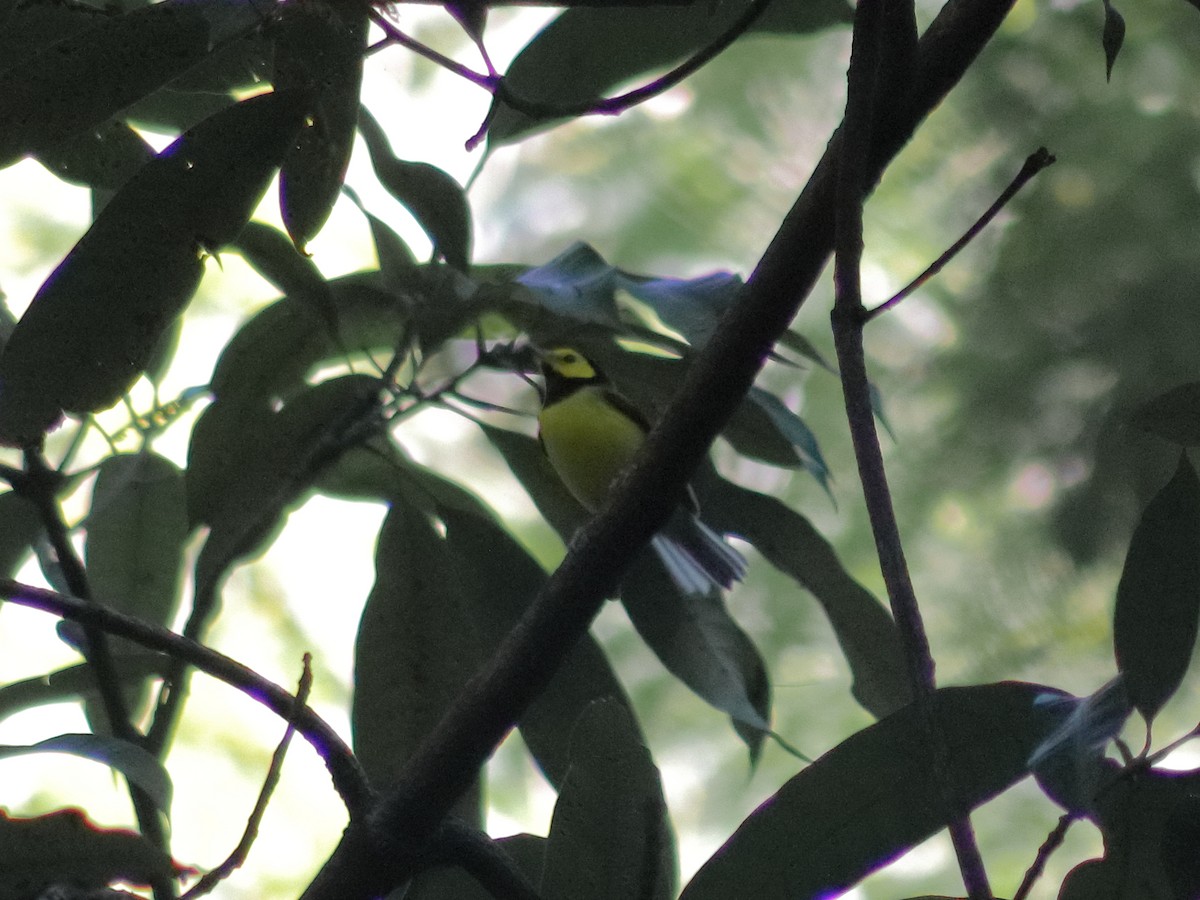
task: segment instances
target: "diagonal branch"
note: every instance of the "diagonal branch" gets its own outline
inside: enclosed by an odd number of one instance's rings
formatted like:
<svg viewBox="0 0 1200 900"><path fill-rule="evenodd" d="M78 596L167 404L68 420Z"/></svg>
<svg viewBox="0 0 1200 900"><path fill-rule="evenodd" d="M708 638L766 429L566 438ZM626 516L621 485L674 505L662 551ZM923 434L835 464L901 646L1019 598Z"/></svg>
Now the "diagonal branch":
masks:
<svg viewBox="0 0 1200 900"><path fill-rule="evenodd" d="M753 381L778 338L786 330L824 268L833 246L836 163L843 138L839 131L747 283L744 294L695 361L680 389L607 506L580 534L562 564L490 662L466 687L461 698L416 752L369 824L353 822L335 852L304 895L304 900L362 900L383 894L409 877L434 829L585 631L633 557L670 515L672 504ZM870 189L919 124L961 78L1007 14L1014 0L950 0L918 44L907 103L888 105L877 114L863 180L864 192Z"/></svg>

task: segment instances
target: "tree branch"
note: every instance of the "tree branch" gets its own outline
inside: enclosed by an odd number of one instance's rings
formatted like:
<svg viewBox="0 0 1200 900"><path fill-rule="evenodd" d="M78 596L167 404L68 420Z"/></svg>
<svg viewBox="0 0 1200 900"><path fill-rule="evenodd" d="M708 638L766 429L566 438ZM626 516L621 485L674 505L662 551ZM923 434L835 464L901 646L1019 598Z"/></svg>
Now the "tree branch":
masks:
<svg viewBox="0 0 1200 900"><path fill-rule="evenodd" d="M99 629L182 661L241 691L293 725L323 760L352 820L365 817L376 799L365 774L351 751L334 729L307 706L298 707L295 697L285 689L230 658L168 630L116 612L110 609L91 605L77 598L0 578L0 597L18 605L40 610Z"/></svg>
<svg viewBox="0 0 1200 900"><path fill-rule="evenodd" d="M667 519L677 498L714 438L744 396L779 336L785 331L822 272L833 246L835 165L842 138L839 131L753 273L739 302L731 309L691 367L679 391L604 510L582 530L557 571L488 664L465 688L462 696L416 752L371 821L380 831L353 822L338 848L304 895L304 900L364 900L387 892L411 876L421 850L443 817L585 631L633 557ZM871 152L864 172L864 191L870 188L919 124L966 71L1010 9L1013 0L950 0L918 44L909 102L879 112L872 134Z"/></svg>

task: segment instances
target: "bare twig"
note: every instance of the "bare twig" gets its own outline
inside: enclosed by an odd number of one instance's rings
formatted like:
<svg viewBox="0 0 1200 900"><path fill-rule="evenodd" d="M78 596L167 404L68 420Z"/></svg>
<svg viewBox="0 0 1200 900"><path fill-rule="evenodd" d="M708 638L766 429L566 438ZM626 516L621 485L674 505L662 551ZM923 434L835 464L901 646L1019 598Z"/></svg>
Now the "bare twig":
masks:
<svg viewBox="0 0 1200 900"><path fill-rule="evenodd" d="M869 320L894 306L909 296L934 276L989 224L1020 189L1041 171L1057 160L1045 147L1041 147L1027 158L1018 174L997 199L969 229L946 251L917 277L891 298L865 313L865 318Z"/></svg>
<svg viewBox="0 0 1200 900"><path fill-rule="evenodd" d="M306 704L312 687L311 654L305 653L303 659L303 670L294 700L293 712L288 720L284 735L272 756L271 762L255 805L248 820L241 840L224 862L208 872L190 889L182 896L180 900L194 900L211 892L222 881L243 865L257 836L270 799L278 784L287 750L296 731L296 717Z"/></svg>
<svg viewBox="0 0 1200 900"><path fill-rule="evenodd" d="M1068 829L1078 817L1075 813L1067 813L1061 816L1056 826L1050 833L1039 849L1034 862L1027 871L1017 891L1014 895L1012 900L1026 900L1037 881L1043 873L1049 858L1063 843Z"/></svg>
<svg viewBox="0 0 1200 900"><path fill-rule="evenodd" d="M375 798L366 776L351 750L332 727L306 706L298 708L295 697L286 690L232 659L171 631L116 612L108 608L91 605L77 598L8 580L0 580L0 597L19 605L41 610L100 629L109 634L125 638L187 664L237 689L294 725L323 760L352 820L365 817Z"/></svg>
<svg viewBox="0 0 1200 900"><path fill-rule="evenodd" d="M863 327L866 321L861 292L861 261L863 245L862 207L865 195L875 108L881 91L880 78L887 52L888 19L906 14L905 4L879 0L860 0L856 13L836 195L835 260L835 306L831 316L848 420L866 506L891 607L898 627L920 724L948 819L948 825L965 886L972 900L989 900L992 896L984 864L968 816L960 813L951 780L946 739L933 714L934 663L901 542L872 407L863 346ZM900 14L887 9L899 5Z"/></svg>

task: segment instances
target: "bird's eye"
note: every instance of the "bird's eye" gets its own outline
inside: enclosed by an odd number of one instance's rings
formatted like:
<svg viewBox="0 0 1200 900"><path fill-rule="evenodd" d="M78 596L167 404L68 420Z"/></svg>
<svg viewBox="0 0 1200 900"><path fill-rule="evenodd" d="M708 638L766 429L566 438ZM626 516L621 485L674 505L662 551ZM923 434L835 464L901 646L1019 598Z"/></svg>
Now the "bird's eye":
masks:
<svg viewBox="0 0 1200 900"><path fill-rule="evenodd" d="M575 354L571 353L565 353L562 358L564 363L568 364L572 364L577 363L578 359Z"/></svg>

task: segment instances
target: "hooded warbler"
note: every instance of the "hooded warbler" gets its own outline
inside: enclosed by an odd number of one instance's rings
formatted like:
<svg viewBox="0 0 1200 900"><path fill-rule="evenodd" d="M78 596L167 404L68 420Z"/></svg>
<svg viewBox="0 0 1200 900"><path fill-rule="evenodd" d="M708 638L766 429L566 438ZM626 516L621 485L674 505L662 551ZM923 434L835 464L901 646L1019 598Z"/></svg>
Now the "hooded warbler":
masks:
<svg viewBox="0 0 1200 900"><path fill-rule="evenodd" d="M639 449L649 429L647 421L630 401L617 392L602 371L575 349L561 347L539 352L541 372L545 382L545 392L539 418L539 440L550 462L569 492L592 513L602 505L614 480L625 469ZM673 581L684 594L706 594L718 588L728 588L745 575L747 564L743 556L698 518L698 507L689 488L687 505L681 505L651 543Z"/></svg>

